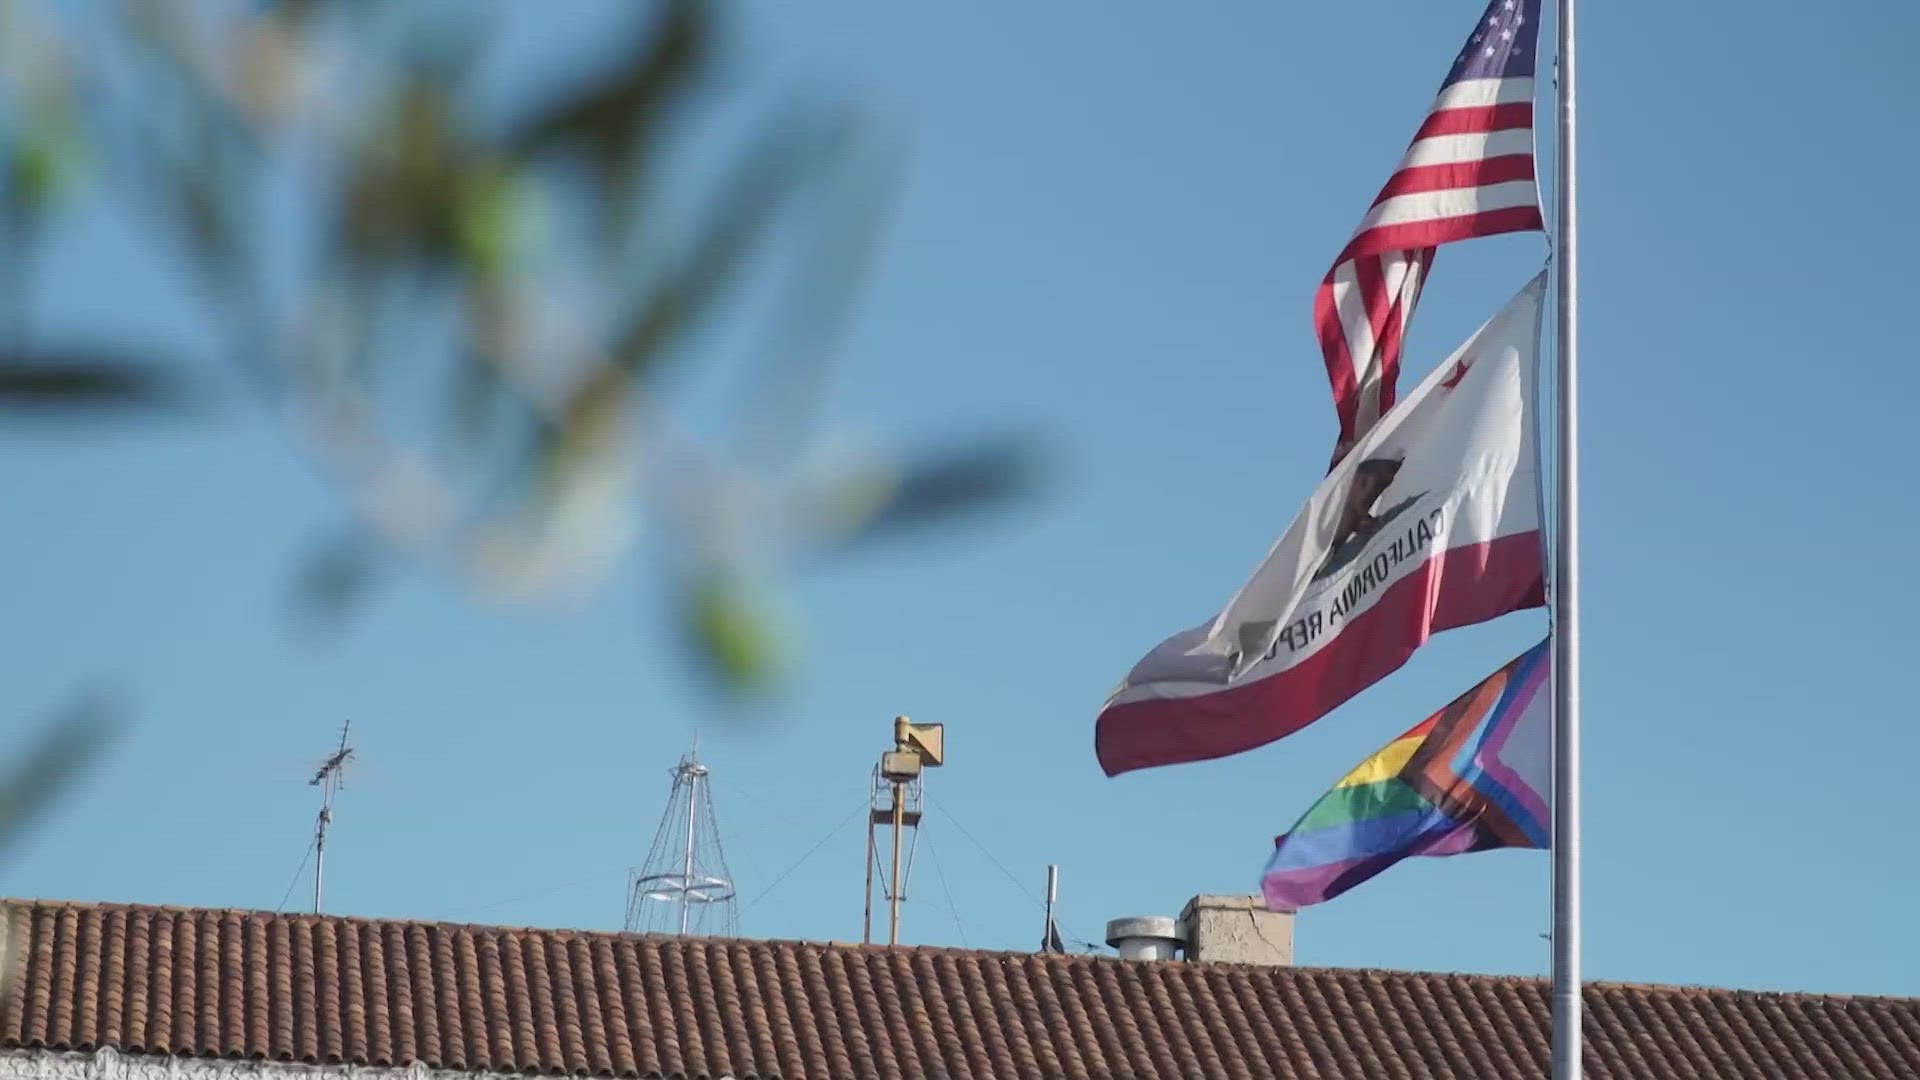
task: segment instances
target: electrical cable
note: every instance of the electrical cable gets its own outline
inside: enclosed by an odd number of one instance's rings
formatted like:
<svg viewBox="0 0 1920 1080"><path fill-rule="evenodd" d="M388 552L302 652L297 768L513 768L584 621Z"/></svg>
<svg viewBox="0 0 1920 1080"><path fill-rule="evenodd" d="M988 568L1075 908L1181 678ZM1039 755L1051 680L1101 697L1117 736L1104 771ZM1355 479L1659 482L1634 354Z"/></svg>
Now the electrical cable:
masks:
<svg viewBox="0 0 1920 1080"><path fill-rule="evenodd" d="M869 798L863 797L859 806L819 839L810 849L784 871L769 885L751 901L740 908L737 918L742 918L778 886L858 815L871 809Z"/></svg>
<svg viewBox="0 0 1920 1080"><path fill-rule="evenodd" d="M963 948L970 948L963 925L936 849L929 837L928 842L929 852L944 893Z"/></svg>
<svg viewBox="0 0 1920 1080"><path fill-rule="evenodd" d="M1044 913L1046 906L1042 900L1002 863L975 837L958 820L946 807L927 793L926 801L937 809L1005 876ZM1055 917L1055 926L1067 940L1087 951L1095 951L1098 947L1092 943L1067 931L1063 924L1056 906Z"/></svg>
<svg viewBox="0 0 1920 1080"><path fill-rule="evenodd" d="M281 900L275 910L276 914L283 911L307 864L314 852L315 840L310 840L307 850L293 876Z"/></svg>

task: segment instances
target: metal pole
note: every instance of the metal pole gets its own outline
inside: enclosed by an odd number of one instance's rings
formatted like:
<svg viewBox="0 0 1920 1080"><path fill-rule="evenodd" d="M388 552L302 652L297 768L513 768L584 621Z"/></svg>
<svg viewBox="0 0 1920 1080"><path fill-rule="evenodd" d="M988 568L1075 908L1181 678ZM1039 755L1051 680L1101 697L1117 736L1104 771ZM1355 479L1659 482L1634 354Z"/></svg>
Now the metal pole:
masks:
<svg viewBox="0 0 1920 1080"><path fill-rule="evenodd" d="M687 828L681 891L680 934L684 937L688 932L692 900L693 878L696 848L696 799L699 776L696 762L690 759L682 765L681 772L687 786Z"/></svg>
<svg viewBox="0 0 1920 1080"><path fill-rule="evenodd" d="M904 827L904 784L899 781L892 781L892 869L890 897L890 920L889 945L897 945L900 917L900 907L903 884L901 877L901 837Z"/></svg>
<svg viewBox="0 0 1920 1080"><path fill-rule="evenodd" d="M877 771L874 779L870 784L867 812L867 825L866 884L863 924L863 944L872 944L871 932L873 911L872 892L876 851L874 810L873 801L874 787L877 783Z"/></svg>
<svg viewBox="0 0 1920 1080"><path fill-rule="evenodd" d="M1042 951L1051 951L1055 930L1055 921L1054 912L1057 898L1058 880L1058 864L1048 864L1045 913L1046 923Z"/></svg>
<svg viewBox="0 0 1920 1080"><path fill-rule="evenodd" d="M327 826L330 820L330 790L317 821L315 846L316 851L314 886L314 912L317 916L321 911L324 858L324 849Z"/></svg>
<svg viewBox="0 0 1920 1080"><path fill-rule="evenodd" d="M325 839L331 816L331 802L341 785L344 767L354 752L347 742L351 725L350 718L342 727L338 749L329 756L309 782L311 786L319 786L322 791L322 807L317 819L315 842L314 912L319 915L321 908Z"/></svg>
<svg viewBox="0 0 1920 1080"><path fill-rule="evenodd" d="M1582 1072L1582 1015L1580 953L1579 585L1577 334L1576 68L1574 0L1558 0L1557 24L1556 253L1557 266L1556 409L1556 550L1552 613L1554 693L1552 875L1551 1077L1555 1080L1579 1080Z"/></svg>
<svg viewBox="0 0 1920 1080"><path fill-rule="evenodd" d="M866 913L860 922L860 945L874 945L874 856L877 852L874 842L874 826L880 822L874 821L874 798L879 790L879 767L874 767L874 775L866 784Z"/></svg>

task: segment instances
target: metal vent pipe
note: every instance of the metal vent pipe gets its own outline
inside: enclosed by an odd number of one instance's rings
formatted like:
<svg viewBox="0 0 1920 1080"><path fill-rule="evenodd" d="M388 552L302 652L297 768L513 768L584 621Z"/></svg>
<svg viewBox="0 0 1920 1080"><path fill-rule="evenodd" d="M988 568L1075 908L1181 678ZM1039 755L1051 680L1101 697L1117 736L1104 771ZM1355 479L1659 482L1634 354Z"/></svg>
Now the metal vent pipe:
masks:
<svg viewBox="0 0 1920 1080"><path fill-rule="evenodd" d="M1106 944L1117 949L1122 959L1155 961L1176 959L1182 944L1179 926L1174 918L1159 916L1115 918L1107 923Z"/></svg>

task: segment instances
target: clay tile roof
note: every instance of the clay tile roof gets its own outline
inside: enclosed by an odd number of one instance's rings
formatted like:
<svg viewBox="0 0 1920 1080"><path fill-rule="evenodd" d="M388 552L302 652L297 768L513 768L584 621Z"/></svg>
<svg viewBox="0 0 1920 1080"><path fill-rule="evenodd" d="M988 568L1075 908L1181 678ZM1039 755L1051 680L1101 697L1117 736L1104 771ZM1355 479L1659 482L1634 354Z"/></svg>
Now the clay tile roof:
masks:
<svg viewBox="0 0 1920 1080"><path fill-rule="evenodd" d="M7 904L4 929L22 964L0 1015L0 1048L122 1052L283 1061L626 1077L1098 1077L1135 1078L1254 1077L1537 1077L1547 1074L1548 1003L1539 980L1481 976L1158 962L953 950L656 937L211 910L22 901ZM1588 988L1588 1075L1597 1079L1661 1077L1920 1078L1920 999L1840 997L1598 983Z"/></svg>

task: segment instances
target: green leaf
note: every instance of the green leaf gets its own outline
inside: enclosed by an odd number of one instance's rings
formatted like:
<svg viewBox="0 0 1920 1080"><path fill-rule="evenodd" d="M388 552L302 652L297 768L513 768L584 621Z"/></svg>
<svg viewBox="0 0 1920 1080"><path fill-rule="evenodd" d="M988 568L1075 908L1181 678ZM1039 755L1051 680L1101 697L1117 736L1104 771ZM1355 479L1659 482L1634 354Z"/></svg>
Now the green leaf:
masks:
<svg viewBox="0 0 1920 1080"><path fill-rule="evenodd" d="M462 253L475 271L487 277L497 277L518 259L526 242L529 201L524 184L516 174L501 166L481 166L466 170L460 175L454 198L455 230Z"/></svg>
<svg viewBox="0 0 1920 1080"><path fill-rule="evenodd" d="M683 625L697 658L723 689L735 692L765 691L780 681L785 665L785 641L766 595L736 575L711 570L696 577L682 595Z"/></svg>
<svg viewBox="0 0 1920 1080"><path fill-rule="evenodd" d="M78 173L81 156L77 133L64 125L56 127L36 126L8 147L4 188L10 200L29 215L43 210L70 187Z"/></svg>
<svg viewBox="0 0 1920 1080"><path fill-rule="evenodd" d="M389 102L373 141L359 148L343 185L343 241L346 251L363 263L416 260L435 267L446 267L463 251L465 199L473 193L462 184L480 163L466 154L453 127L452 104L441 87L418 81L403 85Z"/></svg>

